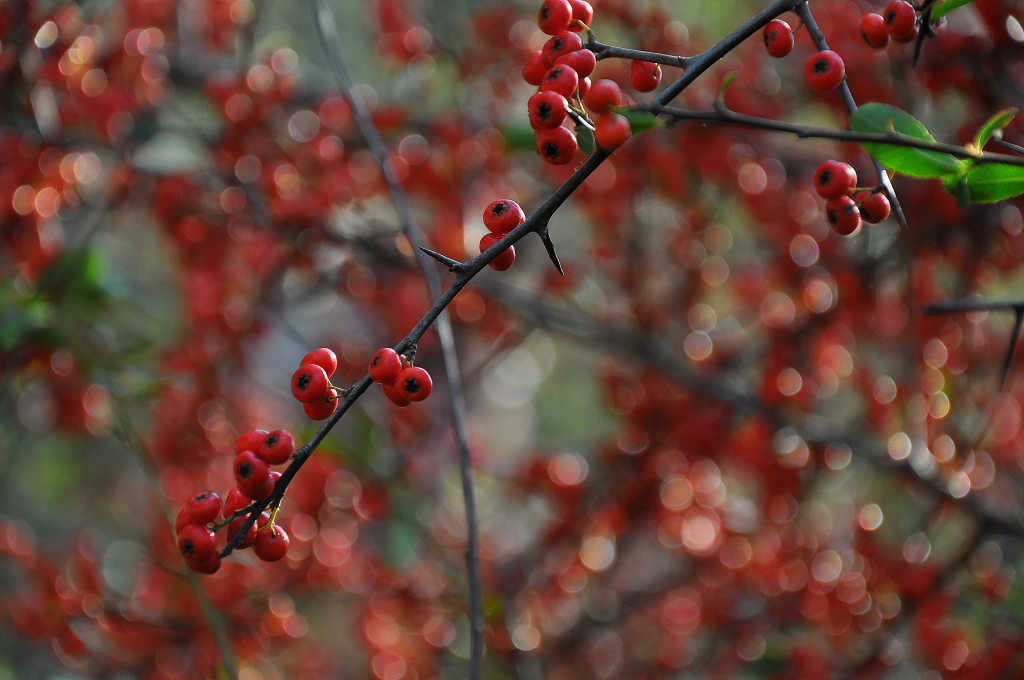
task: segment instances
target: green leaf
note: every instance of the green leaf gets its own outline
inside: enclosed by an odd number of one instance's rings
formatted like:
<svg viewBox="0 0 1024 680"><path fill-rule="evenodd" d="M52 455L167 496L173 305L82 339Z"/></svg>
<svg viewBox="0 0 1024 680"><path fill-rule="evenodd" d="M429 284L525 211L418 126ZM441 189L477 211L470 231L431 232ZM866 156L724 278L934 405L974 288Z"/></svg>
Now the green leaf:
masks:
<svg viewBox="0 0 1024 680"><path fill-rule="evenodd" d="M629 121L632 134L636 134L663 125L663 122L657 116L650 112L625 109L617 111Z"/></svg>
<svg viewBox="0 0 1024 680"><path fill-rule="evenodd" d="M580 150L587 155L591 154L595 148L595 142L593 134L590 129L582 126L577 126L576 131L576 137Z"/></svg>
<svg viewBox="0 0 1024 680"><path fill-rule="evenodd" d="M514 151L522 151L526 150L533 151L535 148L535 133L529 126L511 125L501 128L501 133L509 150Z"/></svg>
<svg viewBox="0 0 1024 680"><path fill-rule="evenodd" d="M878 161L895 172L919 178L934 178L960 172L963 168L956 158L948 154L880 143L863 143L864 148ZM857 108L850 116L850 129L854 131L887 134L895 134L922 141L935 142L934 138L923 124L903 110L882 103L867 103Z"/></svg>
<svg viewBox="0 0 1024 680"><path fill-rule="evenodd" d="M972 202L981 203L993 203L1024 194L1024 167L1005 164L982 164L974 167L966 174L965 181Z"/></svg>
<svg viewBox="0 0 1024 680"><path fill-rule="evenodd" d="M965 209L969 205L970 199L970 194L963 176L955 175L946 175L941 178L942 183L947 192L951 194L956 200L958 205L961 209Z"/></svg>
<svg viewBox="0 0 1024 680"><path fill-rule="evenodd" d="M1003 128L1011 122L1018 112L1017 108L1011 107L1000 111L993 115L977 132L974 143L978 150L982 150L995 133Z"/></svg>
<svg viewBox="0 0 1024 680"><path fill-rule="evenodd" d="M975 0L946 0L934 6L932 10L931 17L933 21L937 20L944 16L953 10L971 3Z"/></svg>

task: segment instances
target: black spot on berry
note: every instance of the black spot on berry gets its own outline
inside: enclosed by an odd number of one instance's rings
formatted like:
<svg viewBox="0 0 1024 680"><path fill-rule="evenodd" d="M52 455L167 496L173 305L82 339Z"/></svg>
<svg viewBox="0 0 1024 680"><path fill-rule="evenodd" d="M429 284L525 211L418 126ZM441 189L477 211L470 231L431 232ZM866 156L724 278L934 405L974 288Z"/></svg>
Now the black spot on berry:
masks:
<svg viewBox="0 0 1024 680"><path fill-rule="evenodd" d="M307 373L303 373L298 379L297 384L300 390L305 390L309 385L311 380L311 376Z"/></svg>
<svg viewBox="0 0 1024 680"><path fill-rule="evenodd" d="M828 61L824 59L816 60L813 66L813 71L816 73L824 73L830 70L830 66Z"/></svg>
<svg viewBox="0 0 1024 680"><path fill-rule="evenodd" d="M557 145L552 142L547 142L543 147L544 156L548 158L554 159L558 157L559 153L559 149Z"/></svg>
<svg viewBox="0 0 1024 680"><path fill-rule="evenodd" d="M417 393L420 389L419 381L414 378L407 378L403 384L403 391L409 394L413 394Z"/></svg>
<svg viewBox="0 0 1024 680"><path fill-rule="evenodd" d="M276 434L270 434L265 440L264 445L268 447L274 446L277 442L280 437Z"/></svg>
<svg viewBox="0 0 1024 680"><path fill-rule="evenodd" d="M504 214L508 209L507 205L503 202L497 202L493 207L491 211L495 216L500 216ZM538 113L544 116L542 117L548 117L543 113L545 110L546 104L541 104L538 108Z"/></svg>

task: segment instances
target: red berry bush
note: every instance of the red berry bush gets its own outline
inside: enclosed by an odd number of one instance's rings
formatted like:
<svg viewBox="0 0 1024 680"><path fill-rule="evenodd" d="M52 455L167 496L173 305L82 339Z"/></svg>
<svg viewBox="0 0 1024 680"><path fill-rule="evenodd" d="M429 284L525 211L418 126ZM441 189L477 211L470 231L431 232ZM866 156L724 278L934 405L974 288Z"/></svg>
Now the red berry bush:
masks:
<svg viewBox="0 0 1024 680"><path fill-rule="evenodd" d="M17 0L0 6L0 401L0 471L0 674L13 677L222 678L749 678L1018 677L1024 668L1020 605L1024 557L1024 387L1017 347L1024 314L1024 122L1024 9L1012 0L652 2L553 0L538 3L302 2L134 0L118 3Z"/></svg>

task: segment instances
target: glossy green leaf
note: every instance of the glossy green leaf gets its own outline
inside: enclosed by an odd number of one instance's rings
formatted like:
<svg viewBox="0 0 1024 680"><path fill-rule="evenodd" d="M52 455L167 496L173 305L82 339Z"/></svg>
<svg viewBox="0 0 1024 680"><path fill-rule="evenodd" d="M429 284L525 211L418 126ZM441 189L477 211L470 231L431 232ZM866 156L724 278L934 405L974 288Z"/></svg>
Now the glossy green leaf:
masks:
<svg viewBox="0 0 1024 680"><path fill-rule="evenodd" d="M646 111L640 111L624 109L619 111L620 114L626 117L630 124L631 132L635 134L660 126L664 123L654 114Z"/></svg>
<svg viewBox="0 0 1024 680"><path fill-rule="evenodd" d="M1011 107L1000 111L993 115L977 132L974 143L978 150L982 150L993 135L1011 122L1018 112L1017 108Z"/></svg>
<svg viewBox="0 0 1024 680"><path fill-rule="evenodd" d="M533 129L528 126L516 125L512 125L501 128L501 133L507 148L512 151L518 151L533 150L535 147L535 133Z"/></svg>
<svg viewBox="0 0 1024 680"><path fill-rule="evenodd" d="M951 194L956 200L960 208L966 208L970 201L970 195L964 177L959 175L948 175L941 178L942 183L947 192Z"/></svg>
<svg viewBox="0 0 1024 680"><path fill-rule="evenodd" d="M962 6L969 4L975 0L944 0L933 7L931 15L932 20L937 20L954 10Z"/></svg>
<svg viewBox="0 0 1024 680"><path fill-rule="evenodd" d="M982 203L989 203L996 202L1024 194L1024 167L1005 164L981 164L972 168L965 176L965 183L970 195L971 202Z"/></svg>
<svg viewBox="0 0 1024 680"><path fill-rule="evenodd" d="M576 127L576 137L580 150L587 155L591 154L595 148L595 142L593 134L590 129L580 126Z"/></svg>
<svg viewBox="0 0 1024 680"><path fill-rule="evenodd" d="M956 158L948 154L880 143L862 143L866 150L878 161L895 172L919 178L934 178L961 172L962 166ZM868 103L859 107L850 116L850 127L852 131L900 135L923 141L934 142L934 138L923 124L903 110L882 103Z"/></svg>

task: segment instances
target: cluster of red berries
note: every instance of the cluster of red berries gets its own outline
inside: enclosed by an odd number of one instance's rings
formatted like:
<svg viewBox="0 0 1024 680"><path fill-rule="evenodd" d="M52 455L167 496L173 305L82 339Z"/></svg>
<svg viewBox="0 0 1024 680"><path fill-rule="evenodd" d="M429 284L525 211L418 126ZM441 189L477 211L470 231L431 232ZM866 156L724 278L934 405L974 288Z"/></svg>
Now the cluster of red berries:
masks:
<svg viewBox="0 0 1024 680"><path fill-rule="evenodd" d="M507 233L513 230L526 219L523 209L515 202L509 199L500 199L492 202L488 205L483 214L483 222L489 233L484 235L479 242L480 253L489 248L500 240ZM515 253L514 246L510 246L490 262L490 266L497 271L503 271L511 267L515 260Z"/></svg>
<svg viewBox="0 0 1024 680"><path fill-rule="evenodd" d="M886 196L877 189L857 189L857 172L848 164L830 159L819 166L814 175L814 187L818 194L827 200L826 213L828 221L833 230L842 235L850 235L859 228L862 219L870 223L876 223L885 219L890 214L890 204Z"/></svg>
<svg viewBox="0 0 1024 680"><path fill-rule="evenodd" d="M400 355L392 349L386 347L378 350L370 360L368 373L375 382L380 383L383 393L397 406L404 407L415 401L421 401L427 398L432 390L432 379L425 369L413 365L412 356Z"/></svg>
<svg viewBox="0 0 1024 680"><path fill-rule="evenodd" d="M241 434L235 442L234 474L237 486L229 492L223 504L219 495L212 491L203 492L190 499L180 511L175 522L178 548L190 568L197 572L211 574L219 569L221 560L216 540L216 531L227 526L226 541L235 536L246 525L250 503L263 500L271 495L281 474L270 469L271 465L283 464L291 457L295 449L293 436L286 430L269 431L257 429ZM258 557L265 561L277 561L286 554L290 540L284 529L272 523L270 514L263 512L258 520L252 524L237 547L241 549L251 546Z"/></svg>
<svg viewBox="0 0 1024 680"><path fill-rule="evenodd" d="M596 67L596 58L593 52L585 48L577 32L588 28L593 18L593 7L584 0L545 0L538 13L538 24L541 30L552 36L539 51L533 53L521 72L527 82L538 87L538 91L529 99L528 106L530 124L535 131L537 152L547 162L558 165L569 163L579 147L575 135L562 125L571 112L584 117L585 113L570 102L583 103L595 113L594 135L598 145L607 149L613 149L625 141L631 133L629 122L625 117L610 111L610 106L622 106L618 85L612 81L599 81L592 85L589 77ZM657 88L661 78L661 65L645 61L633 60L630 70L630 83L637 91L648 92ZM602 83L601 88L606 91L598 100L607 100L609 84L615 89L614 102L595 109L587 103L592 89Z"/></svg>
<svg viewBox="0 0 1024 680"><path fill-rule="evenodd" d="M918 32L917 21L917 12L911 4L902 0L895 0L887 5L883 14L871 13L865 14L860 21L860 33L866 44L875 49L883 49L888 45L890 38L895 42L906 43L913 42L917 37Z"/></svg>
<svg viewBox="0 0 1024 680"><path fill-rule="evenodd" d="M805 63L804 72L805 81L811 89L819 91L829 91L837 87L845 76L845 65L840 55L831 50L824 50L811 55ZM794 31L786 21L779 19L774 19L764 26L763 37L766 49L771 56L781 58L789 54L795 43Z"/></svg>
<svg viewBox="0 0 1024 680"><path fill-rule="evenodd" d="M331 416L338 406L339 390L331 384L330 380L337 368L338 363L336 355L330 348L321 347L305 355L300 362L300 366L294 373L291 380L291 388L293 396L302 403L304 412L313 420L323 420Z"/></svg>

